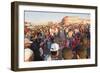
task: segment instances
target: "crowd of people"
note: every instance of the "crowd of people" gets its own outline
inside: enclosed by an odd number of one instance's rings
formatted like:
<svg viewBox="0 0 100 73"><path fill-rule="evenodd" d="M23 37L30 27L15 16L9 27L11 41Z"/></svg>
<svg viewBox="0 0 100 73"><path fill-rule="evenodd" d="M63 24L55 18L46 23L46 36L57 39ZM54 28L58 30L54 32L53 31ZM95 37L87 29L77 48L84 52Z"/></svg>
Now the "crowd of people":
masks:
<svg viewBox="0 0 100 73"><path fill-rule="evenodd" d="M90 24L86 23L86 24L79 23L69 24L66 22L66 17L64 17L60 23L51 23L53 22L46 24L48 25L36 25L31 28L28 28L28 26L25 26L24 29L24 45L25 53L24 51L25 55L24 58L25 62L30 61L40 61L55 60L59 60L76 59L86 59L90 58Z"/></svg>

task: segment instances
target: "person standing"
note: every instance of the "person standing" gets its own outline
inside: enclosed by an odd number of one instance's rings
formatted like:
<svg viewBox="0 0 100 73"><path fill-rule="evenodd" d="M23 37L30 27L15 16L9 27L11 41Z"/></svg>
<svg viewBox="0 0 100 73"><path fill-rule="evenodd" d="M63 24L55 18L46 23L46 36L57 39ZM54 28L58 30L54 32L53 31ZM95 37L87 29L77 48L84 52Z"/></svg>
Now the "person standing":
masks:
<svg viewBox="0 0 100 73"><path fill-rule="evenodd" d="M30 48L30 44L31 46L32 41L31 41L27 38L25 38L24 41L24 50L25 48L24 53L24 60L25 62L32 61L33 61L34 57L34 53Z"/></svg>
<svg viewBox="0 0 100 73"><path fill-rule="evenodd" d="M45 57L45 60L60 60L59 53L59 48L60 50L59 45L60 44L54 43L51 44L50 54Z"/></svg>
<svg viewBox="0 0 100 73"><path fill-rule="evenodd" d="M34 42L32 43L30 48L32 48L30 49L34 51L34 61L39 61L43 60L41 56L40 50L40 46L41 40L40 38L36 38L32 41Z"/></svg>

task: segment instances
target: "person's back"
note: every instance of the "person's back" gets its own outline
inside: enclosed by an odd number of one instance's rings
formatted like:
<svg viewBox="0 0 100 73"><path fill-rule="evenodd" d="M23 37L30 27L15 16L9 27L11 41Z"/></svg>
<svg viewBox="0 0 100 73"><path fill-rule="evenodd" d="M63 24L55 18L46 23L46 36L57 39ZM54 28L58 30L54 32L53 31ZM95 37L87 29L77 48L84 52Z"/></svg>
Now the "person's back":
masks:
<svg viewBox="0 0 100 73"><path fill-rule="evenodd" d="M37 40L36 38L35 42L34 40L31 46L31 48L34 52L35 59L33 60L37 61L41 61L42 59L40 55L40 50L39 52L40 44Z"/></svg>

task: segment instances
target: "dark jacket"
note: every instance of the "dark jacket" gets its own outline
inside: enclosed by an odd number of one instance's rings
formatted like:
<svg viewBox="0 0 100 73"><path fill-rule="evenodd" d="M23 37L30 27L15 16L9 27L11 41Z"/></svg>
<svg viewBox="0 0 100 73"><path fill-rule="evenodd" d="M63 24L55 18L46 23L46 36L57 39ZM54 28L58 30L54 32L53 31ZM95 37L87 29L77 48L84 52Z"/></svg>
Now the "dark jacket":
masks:
<svg viewBox="0 0 100 73"><path fill-rule="evenodd" d="M40 44L40 40L39 39L35 39L32 44L30 48L34 51L34 61L41 61L42 59L42 57L40 55L40 50L39 52Z"/></svg>

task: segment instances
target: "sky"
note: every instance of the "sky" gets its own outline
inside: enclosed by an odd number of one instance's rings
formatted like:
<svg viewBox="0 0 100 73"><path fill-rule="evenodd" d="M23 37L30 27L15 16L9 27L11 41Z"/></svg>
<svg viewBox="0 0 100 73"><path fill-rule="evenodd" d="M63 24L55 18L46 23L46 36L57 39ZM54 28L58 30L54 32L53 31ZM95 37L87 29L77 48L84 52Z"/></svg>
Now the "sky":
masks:
<svg viewBox="0 0 100 73"><path fill-rule="evenodd" d="M28 21L34 24L38 24L42 23L51 22L49 21L55 22L59 21L59 22L64 18L62 17L69 16L77 16L81 18L89 18L90 16L90 14L86 13L88 14L84 13L73 13L69 12L71 13L65 12L50 12L36 11L24 11L25 18L24 16L26 22L27 21Z"/></svg>

